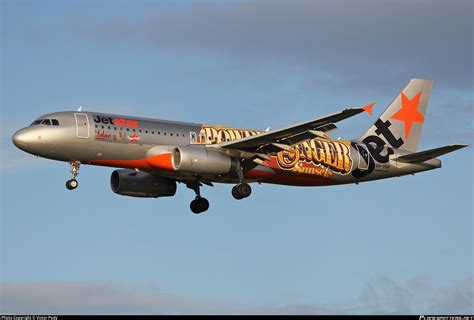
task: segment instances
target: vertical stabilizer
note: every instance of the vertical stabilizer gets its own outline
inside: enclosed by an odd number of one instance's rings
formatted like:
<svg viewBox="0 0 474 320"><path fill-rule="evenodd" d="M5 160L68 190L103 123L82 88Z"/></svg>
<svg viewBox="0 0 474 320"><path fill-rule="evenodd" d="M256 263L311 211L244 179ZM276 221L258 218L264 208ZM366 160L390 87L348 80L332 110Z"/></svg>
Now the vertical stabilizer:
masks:
<svg viewBox="0 0 474 320"><path fill-rule="evenodd" d="M425 120L425 115L429 98L433 83L433 80L416 79L412 79L391 103L379 118L359 140L363 140L367 137L375 135L382 139L387 145L413 152L417 150L423 124Z"/></svg>

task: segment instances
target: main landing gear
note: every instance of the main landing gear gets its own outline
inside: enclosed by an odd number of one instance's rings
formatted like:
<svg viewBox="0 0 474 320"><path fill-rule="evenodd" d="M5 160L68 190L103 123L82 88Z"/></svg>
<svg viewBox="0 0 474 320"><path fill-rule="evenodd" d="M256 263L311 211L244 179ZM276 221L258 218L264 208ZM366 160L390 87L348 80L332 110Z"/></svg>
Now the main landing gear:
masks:
<svg viewBox="0 0 474 320"><path fill-rule="evenodd" d="M66 183L66 187L68 190L72 190L77 188L78 186L78 182L76 179L77 176L79 172L80 162L76 161L70 161L69 163L70 167L70 171L72 175L72 179L68 180Z"/></svg>
<svg viewBox="0 0 474 320"><path fill-rule="evenodd" d="M206 198L200 197L197 196L190 204L191 211L196 214L199 214L208 210L209 206L209 202Z"/></svg>
<svg viewBox="0 0 474 320"><path fill-rule="evenodd" d="M251 187L249 184L245 183L240 183L232 188L232 195L235 199L240 200L249 197L251 194Z"/></svg>
<svg viewBox="0 0 474 320"><path fill-rule="evenodd" d="M208 210L209 208L209 201L205 198L201 197L200 188L203 185L198 181L193 181L191 182L187 182L187 187L191 189L195 192L196 196L194 200L190 204L190 208L193 213L199 214ZM250 196L252 191L251 186L247 183L240 183L232 188L232 194L235 199L240 200L246 198ZM209 184L204 182L202 183Z"/></svg>
<svg viewBox="0 0 474 320"><path fill-rule="evenodd" d="M205 198L201 197L200 192L200 186L201 186L200 182L196 181L187 184L187 187L191 189L196 193L196 197L195 198L190 204L190 208L193 213L198 214L199 214L208 210L209 206L209 201Z"/></svg>

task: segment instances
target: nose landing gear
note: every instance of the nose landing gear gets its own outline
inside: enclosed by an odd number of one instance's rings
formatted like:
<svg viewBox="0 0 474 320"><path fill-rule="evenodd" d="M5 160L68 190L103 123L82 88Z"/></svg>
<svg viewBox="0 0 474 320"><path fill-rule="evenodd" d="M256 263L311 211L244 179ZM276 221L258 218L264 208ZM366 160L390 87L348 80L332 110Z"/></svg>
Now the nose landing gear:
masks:
<svg viewBox="0 0 474 320"><path fill-rule="evenodd" d="M70 161L69 163L70 167L70 171L72 175L72 179L68 180L66 183L66 188L69 190L73 190L77 188L78 186L78 181L76 180L77 174L78 176L80 166L80 162L76 161Z"/></svg>
<svg viewBox="0 0 474 320"><path fill-rule="evenodd" d="M240 183L232 188L232 195L235 199L240 200L250 196L252 191L250 185L246 183Z"/></svg>
<svg viewBox="0 0 474 320"><path fill-rule="evenodd" d="M66 182L66 187L68 190L72 190L78 187L78 183L76 179L71 179Z"/></svg>

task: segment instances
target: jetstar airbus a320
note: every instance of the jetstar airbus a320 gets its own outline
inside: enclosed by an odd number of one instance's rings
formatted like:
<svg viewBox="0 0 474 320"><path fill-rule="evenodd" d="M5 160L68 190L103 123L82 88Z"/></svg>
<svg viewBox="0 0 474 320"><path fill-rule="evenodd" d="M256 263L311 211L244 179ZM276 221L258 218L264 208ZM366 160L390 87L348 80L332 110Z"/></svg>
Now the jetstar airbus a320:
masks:
<svg viewBox="0 0 474 320"><path fill-rule="evenodd" d="M200 213L209 209L209 202L201 196L200 187L217 183L235 184L231 195L238 200L251 196L250 182L267 183L297 186L322 186L355 183L412 174L441 167L441 162L437 157L461 148L466 145L450 145L425 151L417 152L417 148L433 81L413 78L370 128L359 138L353 141L333 140L326 134L337 128L335 123L366 111L371 115L373 104L358 108L352 108L321 118L273 131L250 130L203 124L187 123L81 111L52 113L40 117L29 126L16 132L13 137L13 142L18 148L37 156L68 162L71 169L72 179L66 182L66 187L73 191L78 185L76 178L81 164L105 166L121 168L112 172L110 181L113 192L124 196L157 198L176 195L177 182L182 183L195 192L196 196L190 206L193 213Z"/></svg>

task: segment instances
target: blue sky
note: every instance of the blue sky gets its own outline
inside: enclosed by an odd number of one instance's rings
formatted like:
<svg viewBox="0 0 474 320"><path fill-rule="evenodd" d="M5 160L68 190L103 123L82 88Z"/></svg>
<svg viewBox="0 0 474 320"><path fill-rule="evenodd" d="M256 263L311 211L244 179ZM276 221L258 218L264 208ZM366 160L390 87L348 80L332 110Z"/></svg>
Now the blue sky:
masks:
<svg viewBox="0 0 474 320"><path fill-rule="evenodd" d="M63 186L69 175L67 164L33 157L13 147L10 135L42 114L82 107L88 110L261 129L279 127L375 101L375 113L382 111L411 77L435 79L419 149L457 143L472 144L473 66L473 2L457 0L456 5L434 1L229 1L225 2L143 1L5 1L1 1L1 199L0 312L10 313L452 313L474 313L473 199L473 147L444 156L442 169L413 176L339 187L305 188L266 185L254 186L251 198L236 202L230 195L231 186L224 185L202 190L212 204L208 213L194 217L188 209L193 192L181 186L173 199L137 199L117 196L109 189L110 168L82 166L79 177L80 187L72 193ZM333 136L356 138L376 119L363 115L343 121Z"/></svg>

